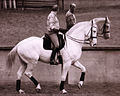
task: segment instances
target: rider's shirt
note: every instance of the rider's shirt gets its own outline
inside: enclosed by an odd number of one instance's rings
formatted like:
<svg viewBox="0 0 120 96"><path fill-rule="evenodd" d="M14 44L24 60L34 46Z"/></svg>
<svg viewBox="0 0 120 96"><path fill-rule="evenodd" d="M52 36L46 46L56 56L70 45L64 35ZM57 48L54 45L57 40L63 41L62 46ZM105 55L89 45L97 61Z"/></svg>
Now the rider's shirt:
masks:
<svg viewBox="0 0 120 96"><path fill-rule="evenodd" d="M70 12L70 9L66 14L66 24L68 29L72 27L76 22L76 18L74 14Z"/></svg>
<svg viewBox="0 0 120 96"><path fill-rule="evenodd" d="M52 30L50 29L58 29L59 31L59 27L60 28L58 19L56 15L56 12L52 11L51 12L48 16L47 21L47 30L50 31Z"/></svg>

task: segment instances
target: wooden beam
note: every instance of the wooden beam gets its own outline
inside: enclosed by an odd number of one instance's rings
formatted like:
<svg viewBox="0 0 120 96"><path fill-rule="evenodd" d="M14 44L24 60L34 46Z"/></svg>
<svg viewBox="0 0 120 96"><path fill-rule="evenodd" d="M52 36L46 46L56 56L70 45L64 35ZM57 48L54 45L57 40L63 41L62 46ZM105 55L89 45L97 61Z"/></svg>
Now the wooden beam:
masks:
<svg viewBox="0 0 120 96"><path fill-rule="evenodd" d="M3 6L6 10L7 8L7 4L6 0L3 0Z"/></svg>
<svg viewBox="0 0 120 96"><path fill-rule="evenodd" d="M13 1L9 0L9 8L12 8L12 2Z"/></svg>
<svg viewBox="0 0 120 96"><path fill-rule="evenodd" d="M0 11L2 8L2 0L1 0L0 5Z"/></svg>
<svg viewBox="0 0 120 96"><path fill-rule="evenodd" d="M50 7L54 5L54 4L58 4L59 5L60 0L20 0L22 1L18 1L18 8L20 5L23 9L26 8L39 8Z"/></svg>
<svg viewBox="0 0 120 96"><path fill-rule="evenodd" d="M62 10L64 10L64 0L62 0Z"/></svg>
<svg viewBox="0 0 120 96"><path fill-rule="evenodd" d="M56 0L57 4L58 6L59 4L59 0Z"/></svg>
<svg viewBox="0 0 120 96"><path fill-rule="evenodd" d="M15 10L16 8L16 0L13 0L13 6Z"/></svg>

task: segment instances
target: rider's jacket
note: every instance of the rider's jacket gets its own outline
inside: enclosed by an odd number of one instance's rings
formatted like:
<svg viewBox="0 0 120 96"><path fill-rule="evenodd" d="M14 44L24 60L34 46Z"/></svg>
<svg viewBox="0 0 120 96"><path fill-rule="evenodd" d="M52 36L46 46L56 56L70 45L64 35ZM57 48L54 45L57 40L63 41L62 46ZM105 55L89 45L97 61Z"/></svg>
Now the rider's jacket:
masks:
<svg viewBox="0 0 120 96"><path fill-rule="evenodd" d="M47 22L47 29L49 32L53 32L50 30L54 29L58 29L58 31L60 27L58 19L56 15L57 15L57 13L53 11L50 11L52 12L48 15Z"/></svg>
<svg viewBox="0 0 120 96"><path fill-rule="evenodd" d="M67 14L66 12L66 24L68 29L72 27L76 22L76 18L74 14L69 11L71 10L68 10Z"/></svg>

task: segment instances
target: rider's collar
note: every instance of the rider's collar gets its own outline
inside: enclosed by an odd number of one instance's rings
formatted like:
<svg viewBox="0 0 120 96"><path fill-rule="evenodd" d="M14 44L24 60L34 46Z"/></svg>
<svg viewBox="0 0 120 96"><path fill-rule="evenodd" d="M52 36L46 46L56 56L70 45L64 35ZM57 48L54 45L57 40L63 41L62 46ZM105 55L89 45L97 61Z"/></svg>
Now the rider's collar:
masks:
<svg viewBox="0 0 120 96"><path fill-rule="evenodd" d="M51 14L52 12L55 16L57 13L57 11L51 11Z"/></svg>

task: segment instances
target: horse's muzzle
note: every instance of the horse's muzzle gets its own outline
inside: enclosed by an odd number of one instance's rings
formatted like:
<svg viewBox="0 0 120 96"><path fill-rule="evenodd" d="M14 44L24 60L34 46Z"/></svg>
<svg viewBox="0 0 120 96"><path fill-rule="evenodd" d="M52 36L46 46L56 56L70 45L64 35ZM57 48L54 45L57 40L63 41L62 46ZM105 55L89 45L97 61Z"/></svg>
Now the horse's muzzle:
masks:
<svg viewBox="0 0 120 96"><path fill-rule="evenodd" d="M104 34L104 39L109 39L110 37L110 33L108 32Z"/></svg>

